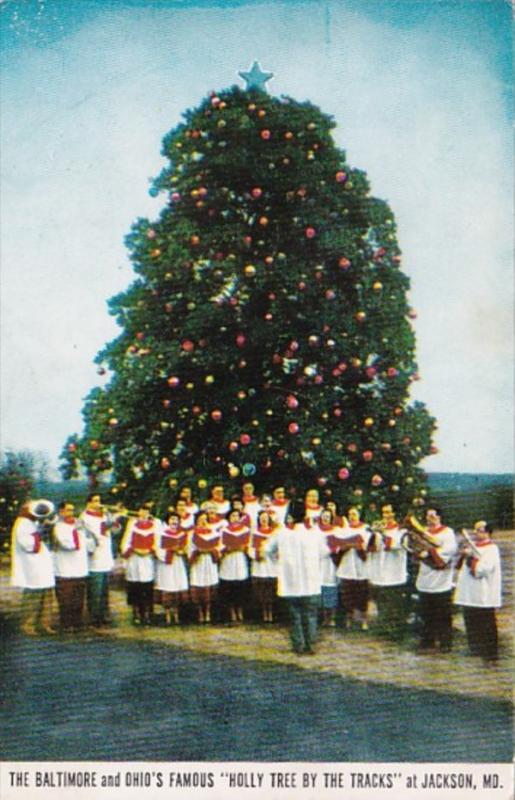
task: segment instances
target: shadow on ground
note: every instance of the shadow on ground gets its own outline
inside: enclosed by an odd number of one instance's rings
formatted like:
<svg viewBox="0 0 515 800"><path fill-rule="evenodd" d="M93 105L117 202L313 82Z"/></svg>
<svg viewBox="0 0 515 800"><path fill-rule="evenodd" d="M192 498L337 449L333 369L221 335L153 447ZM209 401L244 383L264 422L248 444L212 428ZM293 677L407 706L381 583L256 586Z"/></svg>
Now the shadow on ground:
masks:
<svg viewBox="0 0 515 800"><path fill-rule="evenodd" d="M1 758L5 760L222 761L376 761L507 762L512 758L511 708L508 703L363 682L282 665L261 663L225 656L203 656L153 643L113 641L108 638L85 636L79 640L31 639L18 636L8 618L0 620L3 696L0 718L2 733Z"/></svg>

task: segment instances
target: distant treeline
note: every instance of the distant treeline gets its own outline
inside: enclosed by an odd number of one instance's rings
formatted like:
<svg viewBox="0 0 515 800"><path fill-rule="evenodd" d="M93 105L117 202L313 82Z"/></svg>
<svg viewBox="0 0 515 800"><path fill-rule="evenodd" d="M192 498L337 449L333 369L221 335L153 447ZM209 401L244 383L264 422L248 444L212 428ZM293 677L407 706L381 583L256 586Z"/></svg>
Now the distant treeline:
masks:
<svg viewBox="0 0 515 800"><path fill-rule="evenodd" d="M510 529L514 524L513 479L512 474L494 474L446 473L428 473L428 494L430 502L441 506L447 523L455 527L470 526L479 519L486 519L497 528ZM53 482L41 481L37 483L37 493L56 503L65 498L75 502L79 507L83 505L88 491L88 485L86 481Z"/></svg>

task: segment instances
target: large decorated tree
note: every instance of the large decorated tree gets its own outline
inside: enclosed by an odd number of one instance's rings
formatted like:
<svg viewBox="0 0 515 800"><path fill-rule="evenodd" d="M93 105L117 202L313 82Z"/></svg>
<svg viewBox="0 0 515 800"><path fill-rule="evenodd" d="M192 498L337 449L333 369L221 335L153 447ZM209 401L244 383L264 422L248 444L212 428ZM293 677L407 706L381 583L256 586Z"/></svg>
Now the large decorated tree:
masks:
<svg viewBox="0 0 515 800"><path fill-rule="evenodd" d="M423 503L424 473L417 463L432 451L431 436L435 423L421 403L409 404L409 386L417 377L415 342L407 296L410 281L403 272L394 216L385 202L371 196L366 173L351 167L331 136L336 123L311 103L266 94L266 77L255 64L244 91L236 87L208 96L197 108L184 113L184 121L164 137L162 152L170 162L152 184L151 194L164 193L167 201L158 220L137 219L127 240L137 279L109 304L122 332L98 354L97 362L107 384L90 392L84 407L85 432L68 440L63 451L63 473L70 478L82 464L93 479L105 472L113 490L130 503L152 498L164 508L177 484L204 485L219 482L236 489L248 478L262 491L282 483L299 494L315 485L342 503L359 502L366 508L389 500L402 509Z"/></svg>

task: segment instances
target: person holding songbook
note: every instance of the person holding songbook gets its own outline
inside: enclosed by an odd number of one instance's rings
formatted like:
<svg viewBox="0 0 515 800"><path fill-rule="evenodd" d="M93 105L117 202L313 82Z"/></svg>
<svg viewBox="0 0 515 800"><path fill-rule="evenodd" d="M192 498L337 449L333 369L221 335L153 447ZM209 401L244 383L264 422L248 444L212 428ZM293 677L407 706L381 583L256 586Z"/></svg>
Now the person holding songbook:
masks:
<svg viewBox="0 0 515 800"><path fill-rule="evenodd" d="M332 538L339 530L332 511L325 507L315 525L320 532L326 537L327 549L323 554L321 565L322 572L321 595L322 621L325 626L335 627L336 622L336 613L338 606L338 579L336 575L336 566L331 555L332 551L331 546L332 542Z"/></svg>
<svg viewBox="0 0 515 800"><path fill-rule="evenodd" d="M346 627L350 629L354 620L359 623L363 631L368 630L368 611L369 595L367 553L372 533L366 523L361 520L359 508L351 507L348 511L347 517L348 521L346 526L333 538L332 545L340 557L336 573L340 583L341 602L346 614Z"/></svg>
<svg viewBox="0 0 515 800"><path fill-rule="evenodd" d="M407 531L397 522L392 504L384 504L381 509L382 515L380 520L372 525L374 539L368 555L369 567L369 580L378 615L375 632L387 638L398 641L404 637L407 631L406 620L408 611L406 594L407 572L407 552L402 543Z"/></svg>
<svg viewBox="0 0 515 800"><path fill-rule="evenodd" d="M210 522L208 513L202 509L197 515L189 546L190 580L190 594L193 604L197 607L198 619L199 623L211 623L212 607L217 598L219 582L219 570L218 566L220 559L221 537L220 520L216 521L217 513L213 508L212 514L214 518Z"/></svg>
<svg viewBox="0 0 515 800"><path fill-rule="evenodd" d="M472 540L468 535L458 560L458 574L454 600L455 604L462 606L468 644L471 654L480 656L487 665L495 664L498 658L498 638L496 618L496 611L501 605L501 565L499 549L492 539L493 528L486 521L482 520L475 523Z"/></svg>
<svg viewBox="0 0 515 800"><path fill-rule="evenodd" d="M229 513L227 521L221 526L222 543L220 567L219 571L221 600L224 607L228 610L231 623L243 622L243 607L246 597L249 575L248 551L250 544L250 531L248 518L243 517L239 510L232 508Z"/></svg>
<svg viewBox="0 0 515 800"><path fill-rule="evenodd" d="M160 601L165 613L165 623L170 626L173 618L174 624L179 624L180 619L179 614L181 606L189 600L189 587L187 565L188 532L182 528L179 515L174 512L168 516L167 523L163 524L161 530L155 531L154 548L157 561L156 562L155 588L160 594Z"/></svg>
<svg viewBox="0 0 515 800"><path fill-rule="evenodd" d="M132 607L133 623L150 625L152 621L154 577L155 572L154 561L154 551L155 539L161 527L158 521L151 516L148 504L143 504L138 511L138 516L129 522L121 543L121 554L126 563L127 604Z"/></svg>
<svg viewBox="0 0 515 800"><path fill-rule="evenodd" d="M252 590L257 603L260 608L263 622L271 624L274 620L274 605L277 593L277 567L275 562L265 551L265 546L268 539L277 528L277 524L267 510L261 510L258 515L256 528L252 535L250 555L251 559L251 578Z"/></svg>

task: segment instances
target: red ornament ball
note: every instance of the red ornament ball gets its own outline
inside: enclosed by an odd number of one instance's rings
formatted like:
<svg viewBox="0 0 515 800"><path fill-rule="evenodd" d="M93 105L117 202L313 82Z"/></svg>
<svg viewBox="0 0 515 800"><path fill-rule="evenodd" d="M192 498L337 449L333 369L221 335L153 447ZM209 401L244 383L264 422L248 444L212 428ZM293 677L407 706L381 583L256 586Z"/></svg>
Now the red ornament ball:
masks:
<svg viewBox="0 0 515 800"><path fill-rule="evenodd" d="M261 197L262 193L262 189L259 187L254 187L251 192L252 197L255 199L257 199Z"/></svg>
<svg viewBox="0 0 515 800"><path fill-rule="evenodd" d="M299 425L295 422L290 422L288 426L288 430L290 434L297 434L299 431Z"/></svg>
<svg viewBox="0 0 515 800"><path fill-rule="evenodd" d="M344 183L347 179L347 174L343 171L339 170L341 171L336 172L335 178L338 183Z"/></svg>
<svg viewBox="0 0 515 800"><path fill-rule="evenodd" d="M371 461L373 458L373 451L369 450L365 450L362 454L364 460L367 461Z"/></svg>
<svg viewBox="0 0 515 800"><path fill-rule="evenodd" d="M305 234L306 238L311 239L313 239L316 235L316 229L311 226L307 226L305 230Z"/></svg>
<svg viewBox="0 0 515 800"><path fill-rule="evenodd" d="M299 403L297 399L294 395L289 395L287 398L286 405L287 403L288 408L293 410L299 407Z"/></svg>
<svg viewBox="0 0 515 800"><path fill-rule="evenodd" d="M173 388L176 388L180 383L180 379L176 376L170 376L167 381L168 385Z"/></svg>
<svg viewBox="0 0 515 800"><path fill-rule="evenodd" d="M271 138L271 134L270 130L266 129L263 129L260 134L261 138L266 141L267 141Z"/></svg>
<svg viewBox="0 0 515 800"><path fill-rule="evenodd" d="M190 340L184 340L181 345L182 349L186 352L192 352L194 349L194 343Z"/></svg>
<svg viewBox="0 0 515 800"><path fill-rule="evenodd" d="M345 466L338 471L338 478L341 480L346 480L350 477L350 472Z"/></svg>
<svg viewBox="0 0 515 800"><path fill-rule="evenodd" d="M216 422L222 421L221 420L223 415L221 410L217 409L216 409L211 412L211 418Z"/></svg>
<svg viewBox="0 0 515 800"><path fill-rule="evenodd" d="M240 442L242 445L246 445L250 444L251 440L251 438L249 434L244 433L240 435Z"/></svg>
<svg viewBox="0 0 515 800"><path fill-rule="evenodd" d="M343 269L348 269L351 265L351 263L349 259L345 257L341 257L339 260L339 267Z"/></svg>
<svg viewBox="0 0 515 800"><path fill-rule="evenodd" d="M240 333L236 337L236 342L237 346L241 348L245 346L246 342L246 338L245 335Z"/></svg>

